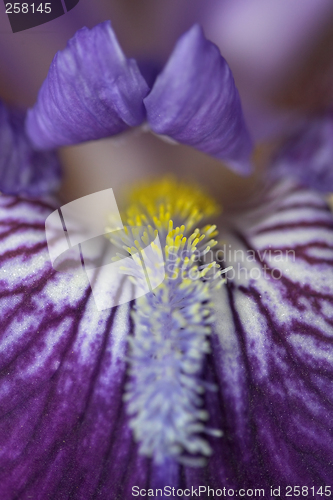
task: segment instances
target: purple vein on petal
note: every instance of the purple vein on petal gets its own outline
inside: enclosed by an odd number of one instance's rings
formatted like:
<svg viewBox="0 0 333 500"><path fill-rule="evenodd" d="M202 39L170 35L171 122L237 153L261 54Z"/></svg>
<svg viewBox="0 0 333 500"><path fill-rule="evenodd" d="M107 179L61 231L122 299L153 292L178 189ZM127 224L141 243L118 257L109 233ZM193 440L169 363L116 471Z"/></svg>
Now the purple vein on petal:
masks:
<svg viewBox="0 0 333 500"><path fill-rule="evenodd" d="M145 110L142 102L149 89L134 60L125 58L110 24L109 20L90 29L83 28L76 33L64 50L57 53L51 65L46 79L41 87L36 105L28 112L26 128L32 141L39 149L47 149L115 135L131 127L140 125L145 120Z"/></svg>
<svg viewBox="0 0 333 500"><path fill-rule="evenodd" d="M146 485L150 462L139 456L131 435L122 398L125 370L124 353L126 349L126 337L131 328L127 304L110 311L97 312L87 279L82 271L58 273L53 270L48 257L44 233L42 226L51 209L44 204L2 196L0 200L0 219L7 234L1 239L0 298L0 315L2 326L0 338L0 375L1 379L0 400L0 469L1 495L4 500L15 498L60 498L71 492L71 497L79 500L103 492L104 498L127 498L132 484Z"/></svg>
<svg viewBox="0 0 333 500"><path fill-rule="evenodd" d="M225 402L225 426L232 429L233 451L236 456L233 468L225 461L216 468L217 460L213 454L209 467L217 482L227 476L232 485L242 484L251 487L269 487L273 484L301 484L311 486L315 484L328 484L332 481L333 437L331 430L333 411L333 220L321 195L285 183L282 187L271 191L272 198L259 209L256 218L249 225L250 213L244 216L227 236L234 251L242 249L243 253L226 253L228 265L234 265L236 275L216 298L218 320L214 330L214 359L221 395ZM246 259L248 250L255 253L254 259ZM250 274L252 269L261 270L260 277L257 273Z"/></svg>
<svg viewBox="0 0 333 500"><path fill-rule="evenodd" d="M328 224L316 227L315 221L329 221L332 217L321 197L303 189L287 186L272 193L257 211L256 218L244 213L227 236L237 249L254 249L256 261L241 263L246 268L267 266L281 269L282 279L244 279L234 280L220 289L215 298L217 319L212 336L213 351L208 362L209 379L220 388L216 393L207 393L207 403L213 427L223 428L224 436L210 441L214 452L206 468L194 470L189 467L179 468L174 477L181 487L204 484L214 487L268 487L272 484L331 484L333 388L332 349L333 327L333 232ZM49 263L41 224L52 209L40 204L3 196L0 200L0 228L12 228L1 241L0 293L1 345L0 370L2 381L0 396L0 478L4 500L15 498L61 498L69 494L75 500L97 497L130 499L133 483L145 488L163 478L163 469L151 469L149 460L140 457L132 439L122 398L126 378L124 357L127 333L131 331L128 306L96 313L86 279L77 275L54 273ZM276 260L273 254L262 254L269 250L295 250L295 259ZM295 223L307 220L311 223L295 231Z"/></svg>
<svg viewBox="0 0 333 500"><path fill-rule="evenodd" d="M252 145L244 120L239 96L229 67L216 46L205 38L201 28L197 24L180 38L164 69L157 78L151 92L144 100L149 124L152 130L158 134L166 135L181 143L189 145L221 160L225 160L233 170L243 174L250 174L250 156Z"/></svg>

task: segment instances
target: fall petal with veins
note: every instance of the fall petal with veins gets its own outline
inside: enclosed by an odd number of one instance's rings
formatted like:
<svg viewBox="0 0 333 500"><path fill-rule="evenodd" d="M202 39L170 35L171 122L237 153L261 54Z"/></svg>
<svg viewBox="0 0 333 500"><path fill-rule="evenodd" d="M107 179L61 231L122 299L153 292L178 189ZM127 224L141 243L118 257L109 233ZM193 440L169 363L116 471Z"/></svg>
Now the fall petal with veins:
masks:
<svg viewBox="0 0 333 500"><path fill-rule="evenodd" d="M271 192L260 208L250 214L232 228L226 237L231 249L227 249L227 264L234 266L236 275L215 299L218 317L213 344L213 355L215 375L220 391L218 398L226 437L225 442L215 446L209 469L212 484L227 482L237 486L265 487L293 485L324 486L332 483L333 438L332 429L333 393L333 217L322 197L316 193L285 183ZM255 251L255 261L244 258L249 250ZM231 452L226 456L218 451L221 445ZM235 255L234 250L243 250Z"/></svg>
<svg viewBox="0 0 333 500"><path fill-rule="evenodd" d="M188 487L204 484L217 488L222 486L267 488L272 484L331 484L332 443L331 422L333 403L331 346L333 331L333 217L319 194L283 184L266 195L256 211L248 211L240 218L225 220L221 235L235 250L256 250L257 262L239 262L246 269L267 267L268 278L247 279L244 271L220 290L215 297L216 315L212 343L213 350L207 365L207 379L218 385L219 391L205 393L212 426L224 430L224 436L209 439L214 452L206 468L192 468L169 464L156 467L139 455L132 438L122 397L126 375L125 360L126 338L133 328L129 315L130 305L125 305L97 313L86 277L82 271L56 273L49 262L44 232L44 220L54 207L42 202L30 202L6 196L1 197L0 220L1 224L0 313L2 322L1 349L0 477L3 499L10 500L14 497L43 499L49 496L78 499L93 498L132 498L131 486L164 485ZM296 257L277 259L274 250L293 250ZM272 268L281 270L281 280L269 275ZM237 262L233 259L225 264L232 264L237 272Z"/></svg>
<svg viewBox="0 0 333 500"><path fill-rule="evenodd" d="M2 323L1 352L0 475L2 499L11 499L15 496L40 499L53 495L63 499L71 494L77 498L86 498L98 490L106 499L120 490L126 494L130 484L145 484L148 471L147 461L138 456L132 440L122 402L122 391L125 374L124 354L126 346L126 337L131 330L128 305L101 312L97 312L85 274L81 271L61 274L52 269L48 256L44 227L46 217L53 208L42 202L31 202L3 196L0 209L1 231L0 307Z"/></svg>

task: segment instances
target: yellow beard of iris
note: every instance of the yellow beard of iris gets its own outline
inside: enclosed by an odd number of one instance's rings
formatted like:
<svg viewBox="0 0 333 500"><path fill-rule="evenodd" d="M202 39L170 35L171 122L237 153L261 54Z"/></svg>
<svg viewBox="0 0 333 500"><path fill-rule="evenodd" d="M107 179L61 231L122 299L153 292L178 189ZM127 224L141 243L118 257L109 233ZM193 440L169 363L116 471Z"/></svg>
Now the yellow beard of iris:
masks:
<svg viewBox="0 0 333 500"><path fill-rule="evenodd" d="M134 327L134 336L130 336L128 357L130 381L127 385L124 398L128 402L127 411L130 417L130 424L141 453L151 457L159 464L170 457L186 464L200 466L204 464L203 456L211 455L211 447L200 434L207 433L220 436L220 431L207 428L202 421L208 420L208 413L202 408L204 388L201 378L204 360L210 349L208 337L211 332L211 324L214 320L212 297L212 291L224 284L218 265L213 261L203 264L205 257L217 243L213 238L217 235L216 225L207 225L200 229L195 227L204 219L217 214L220 210L217 204L198 187L170 178L143 184L129 193L129 205L122 217L125 226L136 227L146 226L148 230L130 245L126 241L129 231L125 230L123 241L114 242L128 254L133 255L153 241L158 233L162 246L165 275L164 281L150 293L136 300L132 316Z"/></svg>

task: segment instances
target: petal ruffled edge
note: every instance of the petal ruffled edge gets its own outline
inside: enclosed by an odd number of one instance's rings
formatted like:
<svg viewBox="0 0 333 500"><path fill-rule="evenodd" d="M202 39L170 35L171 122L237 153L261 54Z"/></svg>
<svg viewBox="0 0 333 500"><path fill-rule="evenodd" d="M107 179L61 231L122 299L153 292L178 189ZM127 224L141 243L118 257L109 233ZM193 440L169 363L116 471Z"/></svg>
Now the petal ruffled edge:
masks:
<svg viewBox="0 0 333 500"><path fill-rule="evenodd" d="M122 51L109 21L105 21L90 30L85 27L79 30L69 42L64 50L57 53L50 67L47 77L40 90L36 104L28 113L26 126L28 135L37 148L46 149L102 138L120 133L130 127L140 125L145 119L143 100L149 89L135 61L126 58Z"/></svg>
<svg viewBox="0 0 333 500"><path fill-rule="evenodd" d="M193 147L216 158L226 161L233 170L243 174L251 173L250 156L252 149L252 143L244 121L240 100L230 68L216 46L206 39L200 26L195 24L191 29L180 38L164 69L157 78L151 92L144 100L149 124L154 133L166 135L179 142Z"/></svg>

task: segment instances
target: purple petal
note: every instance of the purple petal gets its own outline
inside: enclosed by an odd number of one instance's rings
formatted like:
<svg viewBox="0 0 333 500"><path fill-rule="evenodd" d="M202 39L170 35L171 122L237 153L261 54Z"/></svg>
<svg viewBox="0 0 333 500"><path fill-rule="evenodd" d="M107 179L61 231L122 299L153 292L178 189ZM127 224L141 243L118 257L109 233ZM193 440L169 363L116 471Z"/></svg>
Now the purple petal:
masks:
<svg viewBox="0 0 333 500"><path fill-rule="evenodd" d="M170 462L158 467L138 455L137 447L133 442L122 397L127 379L125 361L127 335L131 333L130 304L98 313L84 271L57 273L52 269L47 252L43 222L54 208L41 202L28 202L5 196L0 197L0 317L2 325L0 359L0 471L1 493L5 500L15 498L70 498L74 500L121 498L127 500L132 498L131 486L158 488L165 485L184 489L204 485L214 488L265 488L265 498L269 497L270 486L305 485L318 487L332 484L333 438L330 430L333 410L333 365L331 357L333 333L333 217L318 194L284 184L267 195L258 208L234 220L225 219L223 238L226 242L225 265L232 264L239 275L222 288L215 300L217 317L213 339L213 353L207 361L206 378L219 386L218 392L206 392L206 402L211 418L210 426L225 430L222 438L210 440L214 453L205 469L182 468ZM283 489L280 498L287 498Z"/></svg>
<svg viewBox="0 0 333 500"><path fill-rule="evenodd" d="M28 202L2 195L0 199L0 315L1 319L0 352L0 469L1 499L32 498L39 500L52 497L57 498L87 499L96 496L100 498L129 498L132 483L144 487L150 474L149 461L139 456L128 426L122 395L126 377L124 356L126 348L126 338L130 328L129 304L101 312L97 311L86 276L82 271L59 273L53 270L49 261L44 228L45 219L54 208L40 202Z"/></svg>
<svg viewBox="0 0 333 500"><path fill-rule="evenodd" d="M34 197L54 192L59 186L61 178L61 169L56 154L52 152L42 152L36 151L25 134L24 125L25 116L22 112L15 110L8 110L0 101L0 148L1 152L0 169L0 191L7 194L23 194Z"/></svg>
<svg viewBox="0 0 333 500"><path fill-rule="evenodd" d="M66 49L57 53L52 63L47 77L40 90L37 103L28 113L27 124L27 132L37 147L44 149L112 136L127 129L141 124L145 118L145 111L142 101L148 91L148 87L134 60L126 59L122 52L109 21L97 25L94 29L81 28L68 43Z"/></svg>
<svg viewBox="0 0 333 500"><path fill-rule="evenodd" d="M289 139L273 162L272 169L272 175L276 178L282 178L286 176L293 177L305 185L320 191L325 192L333 191L333 112L331 110L323 115L307 121L295 135Z"/></svg>
<svg viewBox="0 0 333 500"><path fill-rule="evenodd" d="M223 288L216 300L218 317L215 332L212 378L220 388L219 395L210 396L216 419L222 421L225 432L221 445L212 443L215 451L208 468L208 480L209 485L228 484L232 487L265 488L265 498L269 497L269 488L281 486L281 498L287 498L286 485L316 486L316 492L319 487L332 484L333 438L332 429L333 407L333 216L319 194L284 184L269 194L258 210L244 215L238 222L238 229L224 233L226 265L233 265L228 286ZM309 489L309 496L316 497Z"/></svg>
<svg viewBox="0 0 333 500"><path fill-rule="evenodd" d="M229 67L216 46L205 38L201 28L196 25L184 35L179 40L166 66L157 79L150 93L144 100L147 112L148 121L152 130L156 133L166 135L179 142L196 148L219 159L227 161L233 170L247 175L251 170L249 159L252 146L244 121L239 96Z"/></svg>

